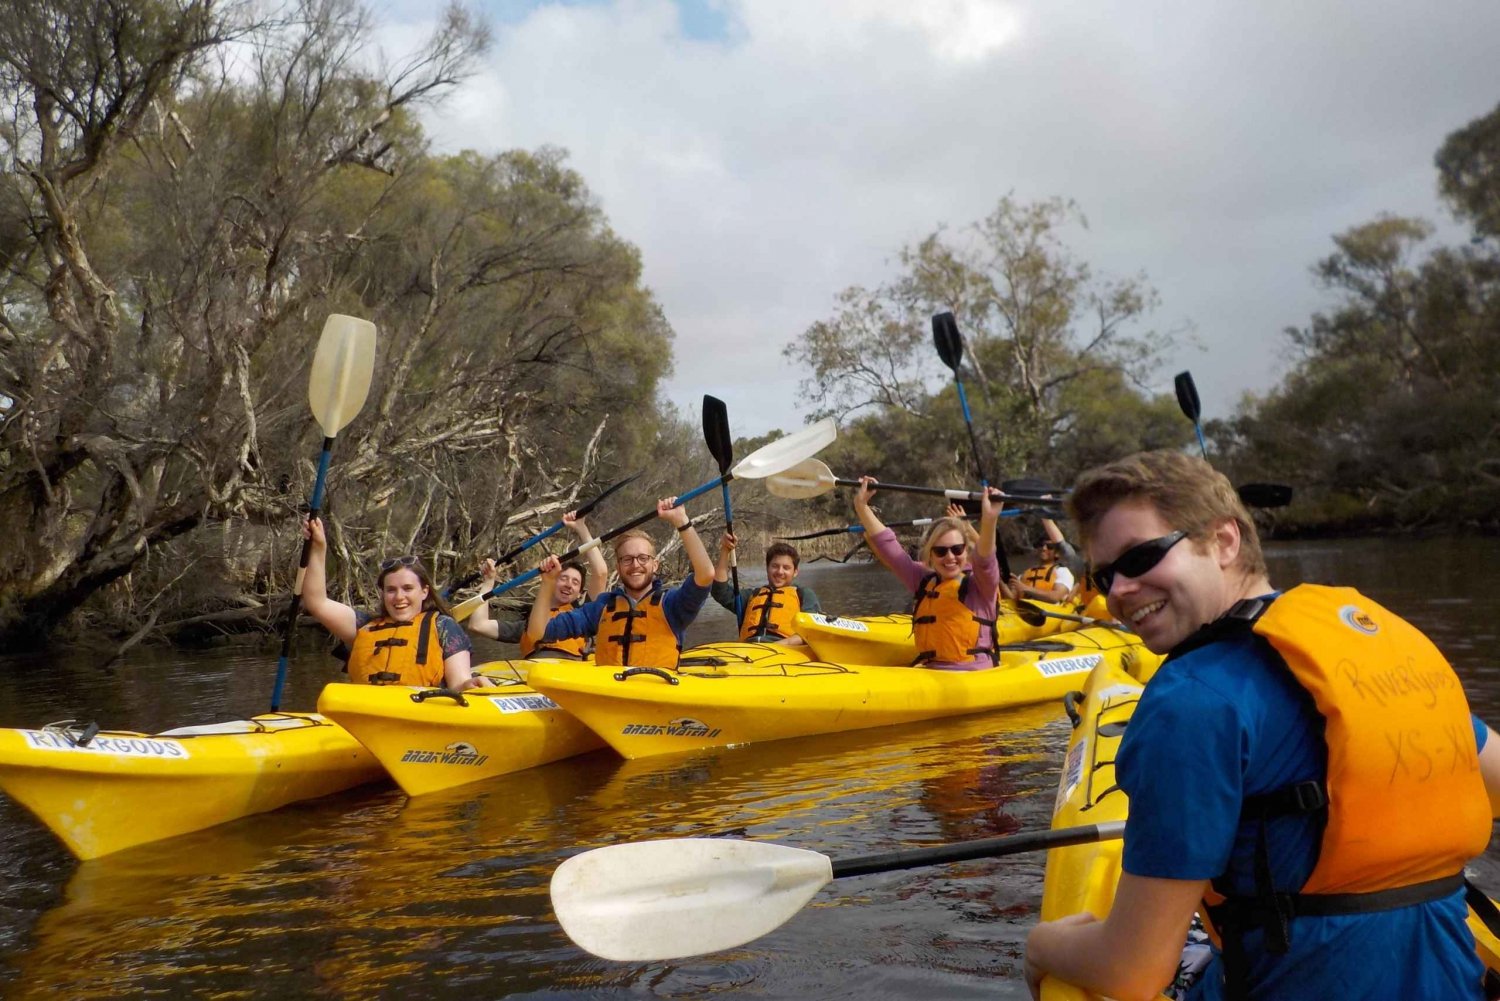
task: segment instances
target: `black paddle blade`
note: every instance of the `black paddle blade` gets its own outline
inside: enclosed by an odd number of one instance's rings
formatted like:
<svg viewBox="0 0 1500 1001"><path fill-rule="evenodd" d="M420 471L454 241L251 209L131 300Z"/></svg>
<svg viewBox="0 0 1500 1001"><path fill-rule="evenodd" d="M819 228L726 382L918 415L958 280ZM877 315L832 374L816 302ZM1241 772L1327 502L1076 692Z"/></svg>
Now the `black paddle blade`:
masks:
<svg viewBox="0 0 1500 1001"><path fill-rule="evenodd" d="M724 402L706 393L703 399L702 416L705 441L709 450L717 462L721 475L727 473L733 463L732 443L727 416L727 408Z"/></svg>
<svg viewBox="0 0 1500 1001"><path fill-rule="evenodd" d="M1291 503L1293 491L1290 485L1273 483L1246 483L1237 488L1241 500L1248 506L1260 508L1274 508L1285 507Z"/></svg>
<svg viewBox="0 0 1500 1001"><path fill-rule="evenodd" d="M1176 393L1180 408L1185 415L1196 424L1199 420L1201 412L1201 405L1194 381L1189 371L1182 371L1175 376L1174 383Z"/></svg>
<svg viewBox="0 0 1500 1001"><path fill-rule="evenodd" d="M1003 493L1018 495L1030 495L1040 497L1050 495L1054 497L1060 497L1067 492L1038 478L1029 477L1004 480L999 487Z"/></svg>
<svg viewBox="0 0 1500 1001"><path fill-rule="evenodd" d="M963 356L963 341L952 312L942 312L932 316L931 320L935 345L939 355L944 364L956 373L961 365Z"/></svg>
<svg viewBox="0 0 1500 1001"><path fill-rule="evenodd" d="M585 516L594 510L597 505L615 492L638 478L642 474L638 472L622 480L611 486L594 498L578 508L576 512L579 517Z"/></svg>
<svg viewBox="0 0 1500 1001"><path fill-rule="evenodd" d="M778 537L777 538L784 541L797 541L842 534L846 533L848 529L844 527L836 528L812 532L799 535Z"/></svg>
<svg viewBox="0 0 1500 1001"><path fill-rule="evenodd" d="M1015 603L1017 616L1027 625L1035 627L1043 625L1047 619L1046 614L1039 608L1025 601L1018 601Z"/></svg>

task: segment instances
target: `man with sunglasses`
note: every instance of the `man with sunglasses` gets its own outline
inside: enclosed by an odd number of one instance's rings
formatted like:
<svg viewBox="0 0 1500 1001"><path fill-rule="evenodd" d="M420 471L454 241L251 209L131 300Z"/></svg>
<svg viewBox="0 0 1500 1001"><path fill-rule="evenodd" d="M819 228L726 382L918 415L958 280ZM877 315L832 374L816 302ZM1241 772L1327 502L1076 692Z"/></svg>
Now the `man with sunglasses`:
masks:
<svg viewBox="0 0 1500 1001"><path fill-rule="evenodd" d="M1282 594L1272 589L1253 522L1228 480L1201 460L1175 452L1142 453L1084 473L1067 502L1111 612L1167 660L1144 690L1116 757L1116 781L1131 800L1117 895L1106 919L1083 913L1037 926L1027 940L1026 977L1035 997L1044 974L1120 999L1153 997L1173 979L1193 913L1205 915L1219 948L1187 998L1482 999L1482 969L1466 924L1462 865L1485 848L1500 790L1500 740L1469 712L1457 679L1441 655L1415 628L1351 589L1302 585Z"/></svg>
<svg viewBox="0 0 1500 1001"><path fill-rule="evenodd" d="M1059 540L1047 539L1042 542L1038 550L1041 562L1018 576L1013 575L1010 582L1011 589L1018 598L1032 599L1050 602L1061 602L1072 590L1074 583L1073 573L1062 563L1063 545Z"/></svg>
<svg viewBox="0 0 1500 1001"><path fill-rule="evenodd" d="M592 636L595 641L595 662L602 666L646 666L676 668L682 647L684 632L700 611L714 580L714 564L686 512L673 497L658 501L657 517L674 526L680 534L694 574L676 588L667 589L657 575L658 564L653 543L643 531L633 530L620 535L613 544L620 585L582 607L552 615L553 595L562 564L552 555L540 564L541 583L527 625L527 636L544 645L571 638Z"/></svg>

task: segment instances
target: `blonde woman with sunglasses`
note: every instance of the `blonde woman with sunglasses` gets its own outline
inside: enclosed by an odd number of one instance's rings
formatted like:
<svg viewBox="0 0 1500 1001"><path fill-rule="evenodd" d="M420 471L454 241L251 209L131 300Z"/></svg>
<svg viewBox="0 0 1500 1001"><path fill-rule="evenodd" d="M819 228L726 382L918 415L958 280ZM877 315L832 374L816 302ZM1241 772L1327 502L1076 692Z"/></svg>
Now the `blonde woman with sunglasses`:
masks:
<svg viewBox="0 0 1500 1001"><path fill-rule="evenodd" d="M879 482L866 475L854 495L854 510L865 529L866 541L878 559L914 594L913 628L918 654L914 664L937 670L970 671L995 667L998 660L994 646L994 625L1001 580L995 552L995 531L1002 505L993 499L998 493L991 487L981 501L981 515L978 533L964 518L946 517L934 522L920 545L921 561L908 557L891 529L884 525L869 505Z"/></svg>
<svg viewBox="0 0 1500 1001"><path fill-rule="evenodd" d="M352 651L346 667L352 681L362 683L446 687L454 691L490 685L489 681L472 673L470 642L462 627L447 614L448 610L422 562L416 556L403 556L383 561L377 579L382 604L379 612L355 608L327 597L326 583L326 533L320 519L304 520L304 535L312 542L302 588L302 608Z"/></svg>

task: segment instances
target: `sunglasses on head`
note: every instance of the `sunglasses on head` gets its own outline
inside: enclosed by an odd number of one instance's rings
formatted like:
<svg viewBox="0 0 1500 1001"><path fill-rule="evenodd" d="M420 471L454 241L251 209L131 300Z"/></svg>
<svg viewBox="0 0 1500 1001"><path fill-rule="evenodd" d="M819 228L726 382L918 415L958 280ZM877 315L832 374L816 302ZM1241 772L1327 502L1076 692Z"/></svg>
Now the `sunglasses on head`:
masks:
<svg viewBox="0 0 1500 1001"><path fill-rule="evenodd" d="M966 543L962 542L949 546L937 545L931 546L931 552L939 558L943 558L951 552L954 556L959 557L963 555L966 549Z"/></svg>
<svg viewBox="0 0 1500 1001"><path fill-rule="evenodd" d="M1134 579L1148 572L1158 565L1172 547L1188 536L1187 532L1179 530L1166 535L1137 544L1124 552L1112 562L1096 568L1091 573L1100 594L1108 595L1117 576Z"/></svg>
<svg viewBox="0 0 1500 1001"><path fill-rule="evenodd" d="M386 572L401 567L408 568L420 566L421 561L419 557L414 555L404 555L383 560L379 566L381 572Z"/></svg>

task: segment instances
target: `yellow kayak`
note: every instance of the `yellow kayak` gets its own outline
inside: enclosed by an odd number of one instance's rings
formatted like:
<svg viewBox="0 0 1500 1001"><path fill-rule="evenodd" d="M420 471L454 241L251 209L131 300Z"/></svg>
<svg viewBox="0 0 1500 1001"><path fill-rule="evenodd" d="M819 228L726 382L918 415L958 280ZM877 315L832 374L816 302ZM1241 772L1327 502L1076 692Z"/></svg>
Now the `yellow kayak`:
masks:
<svg viewBox="0 0 1500 1001"><path fill-rule="evenodd" d="M302 800L323 796L382 778L384 773L372 755L341 727L316 714L277 713L224 723L184 727L153 734L102 730L91 735L79 725L57 725L36 729L0 729L0 789L35 815L80 859L91 859L138 845L205 828Z"/></svg>
<svg viewBox="0 0 1500 1001"><path fill-rule="evenodd" d="M795 619L795 628L817 658L835 663L854 663L871 665L910 666L916 657L910 614L900 613L876 616L843 617L814 613L801 613ZM1048 617L1038 625L1029 625L1017 612L1013 601L1001 601L996 625L997 642L1002 645L1027 641L1060 632L1079 628L1080 623ZM1072 613L1071 607L1040 602L1029 602L1043 611Z"/></svg>
<svg viewBox="0 0 1500 1001"><path fill-rule="evenodd" d="M1079 687L1083 697L1069 696L1066 704L1073 726L1054 808L1052 827L1059 828L1126 820L1129 800L1115 783L1114 764L1120 740L1143 690L1143 683L1160 663L1160 659L1143 658L1128 671L1113 663L1100 663ZM1043 921L1086 911L1102 918L1110 911L1120 871L1122 851L1120 839L1054 849L1048 853L1041 911ZM1043 1001L1081 1001L1099 996L1049 977L1043 981Z"/></svg>
<svg viewBox="0 0 1500 1001"><path fill-rule="evenodd" d="M1062 770L1051 826L1059 828L1126 820L1129 800L1115 783L1114 763L1123 734L1143 690L1160 661L1144 658L1129 672L1107 661L1095 668L1081 688L1081 695L1067 699L1073 730ZM1121 869L1123 843L1118 839L1050 850L1047 857L1041 913L1042 920L1053 920L1084 911L1103 919L1111 909ZM1468 924L1476 937L1479 955L1491 971L1500 968L1500 941L1471 910ZM1106 1001L1102 996L1048 977L1042 982L1042 1001Z"/></svg>
<svg viewBox="0 0 1500 1001"><path fill-rule="evenodd" d="M318 710L344 727L363 744L408 795L417 796L532 767L603 747L603 740L550 699L525 684L525 673L538 662L510 661L485 664L477 669L497 684L495 688L470 689L457 698L414 687L342 683L326 685L318 701ZM593 670L592 662L572 662Z"/></svg>
<svg viewBox="0 0 1500 1001"><path fill-rule="evenodd" d="M618 669L563 662L533 663L528 683L574 714L627 759L891 725L1054 700L1080 685L1086 674L1101 662L1132 664L1153 656L1132 635L1097 626L1049 637L1034 649L1003 652L1001 666L983 671L959 672L878 665L853 666L810 659L804 649L767 644L723 643L695 647L685 653L677 670L650 668Z"/></svg>

